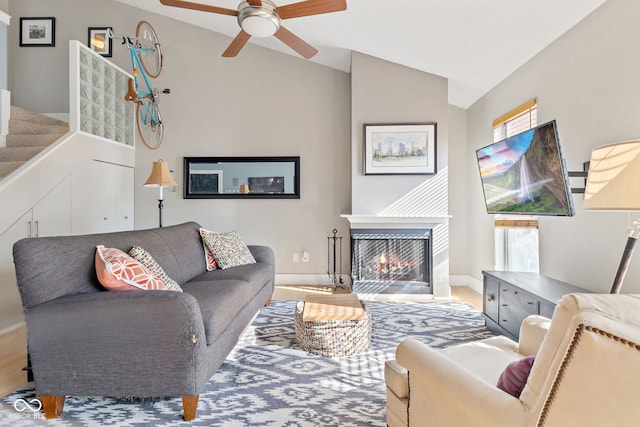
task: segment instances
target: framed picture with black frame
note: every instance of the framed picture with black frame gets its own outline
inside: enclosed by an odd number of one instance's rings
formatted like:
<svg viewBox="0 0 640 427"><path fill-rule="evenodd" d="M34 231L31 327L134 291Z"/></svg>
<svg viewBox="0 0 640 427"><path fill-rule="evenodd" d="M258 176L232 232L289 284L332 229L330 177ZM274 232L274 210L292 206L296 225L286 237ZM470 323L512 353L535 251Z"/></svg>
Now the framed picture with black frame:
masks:
<svg viewBox="0 0 640 427"><path fill-rule="evenodd" d="M24 47L55 47L55 17L20 17L20 31L19 46Z"/></svg>
<svg viewBox="0 0 640 427"><path fill-rule="evenodd" d="M104 57L112 57L112 41L108 34L112 31L112 27L88 27L88 40L87 45L90 49Z"/></svg>

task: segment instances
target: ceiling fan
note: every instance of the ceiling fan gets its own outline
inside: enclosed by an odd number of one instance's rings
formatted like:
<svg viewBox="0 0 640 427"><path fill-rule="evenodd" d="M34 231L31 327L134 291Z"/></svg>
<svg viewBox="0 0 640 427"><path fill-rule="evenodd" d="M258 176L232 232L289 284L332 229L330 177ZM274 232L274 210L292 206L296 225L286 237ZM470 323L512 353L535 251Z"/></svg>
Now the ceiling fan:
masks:
<svg viewBox="0 0 640 427"><path fill-rule="evenodd" d="M213 13L236 16L241 29L239 33L221 56L226 57L235 57L251 37L268 37L273 35L303 57L309 59L316 54L317 50L281 25L281 20L347 10L346 0L307 0L278 7L270 0L242 0L236 10L182 0L159 0L162 5Z"/></svg>

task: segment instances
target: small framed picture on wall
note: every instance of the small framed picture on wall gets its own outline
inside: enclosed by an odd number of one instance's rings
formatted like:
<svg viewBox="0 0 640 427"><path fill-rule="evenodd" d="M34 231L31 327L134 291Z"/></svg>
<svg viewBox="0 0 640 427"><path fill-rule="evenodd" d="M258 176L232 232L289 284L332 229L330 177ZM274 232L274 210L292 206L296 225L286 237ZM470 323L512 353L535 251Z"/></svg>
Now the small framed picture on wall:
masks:
<svg viewBox="0 0 640 427"><path fill-rule="evenodd" d="M46 17L28 18L20 17L20 34L19 45L23 47L51 47L55 46L55 17Z"/></svg>
<svg viewBox="0 0 640 427"><path fill-rule="evenodd" d="M95 52L105 57L112 57L112 45L110 35L112 32L112 27L88 27L88 39L87 46L91 48Z"/></svg>

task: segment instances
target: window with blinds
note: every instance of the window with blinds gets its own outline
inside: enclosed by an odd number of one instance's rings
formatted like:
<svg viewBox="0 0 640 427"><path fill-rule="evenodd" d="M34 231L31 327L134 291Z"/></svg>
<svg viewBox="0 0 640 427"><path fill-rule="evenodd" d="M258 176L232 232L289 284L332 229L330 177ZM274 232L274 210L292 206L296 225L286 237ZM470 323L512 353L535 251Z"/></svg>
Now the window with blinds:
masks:
<svg viewBox="0 0 640 427"><path fill-rule="evenodd" d="M520 271L539 272L538 216L495 215L495 243L496 269L508 271ZM498 118L492 122L494 143L530 129L537 126L537 101L533 99Z"/></svg>
<svg viewBox="0 0 640 427"><path fill-rule="evenodd" d="M535 99L522 105L497 119L492 122L492 126L494 130L494 142L497 142L509 137L525 131L537 126L537 104Z"/></svg>

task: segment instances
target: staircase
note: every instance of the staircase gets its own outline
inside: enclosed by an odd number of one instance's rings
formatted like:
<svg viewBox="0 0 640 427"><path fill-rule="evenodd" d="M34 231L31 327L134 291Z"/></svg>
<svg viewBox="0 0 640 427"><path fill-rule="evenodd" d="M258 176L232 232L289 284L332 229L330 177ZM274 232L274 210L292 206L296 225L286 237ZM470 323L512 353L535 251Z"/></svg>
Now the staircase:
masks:
<svg viewBox="0 0 640 427"><path fill-rule="evenodd" d="M0 148L0 179L5 177L65 134L69 131L69 126L66 122L55 119L17 107L12 105L10 109L9 132L6 139L6 148Z"/></svg>

